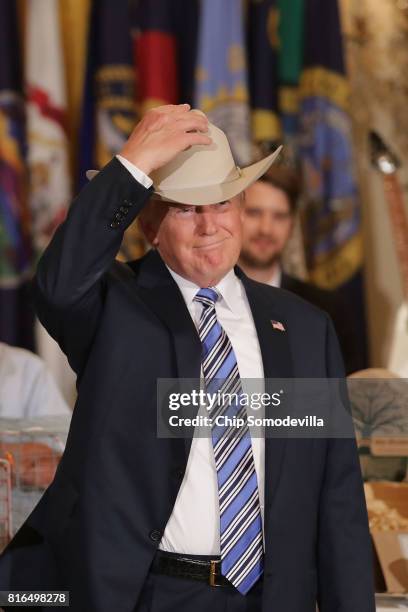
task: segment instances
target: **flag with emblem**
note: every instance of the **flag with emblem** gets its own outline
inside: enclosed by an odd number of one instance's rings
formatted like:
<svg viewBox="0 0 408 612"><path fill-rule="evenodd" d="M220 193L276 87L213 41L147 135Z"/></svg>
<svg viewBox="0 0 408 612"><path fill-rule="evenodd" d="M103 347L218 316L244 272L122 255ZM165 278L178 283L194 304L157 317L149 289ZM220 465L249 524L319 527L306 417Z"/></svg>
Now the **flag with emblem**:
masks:
<svg viewBox="0 0 408 612"><path fill-rule="evenodd" d="M303 57L303 0L249 0L247 12L247 29L251 110L253 138L257 148L257 156L261 157L269 153L278 145L284 143L283 160L292 167L297 167L298 110L298 86ZM283 257L285 270L298 277L305 278L306 274L302 236L298 216L296 216L294 228Z"/></svg>
<svg viewBox="0 0 408 612"><path fill-rule="evenodd" d="M165 104L177 104L179 95L179 78L177 60L177 41L175 29L175 15L173 2L166 0L147 0L137 3L134 13L134 46L139 86L138 97L141 115L153 107Z"/></svg>
<svg viewBox="0 0 408 612"><path fill-rule="evenodd" d="M29 186L29 198L32 217L32 231L36 249L39 254L44 250L57 227L65 217L71 197L71 182L69 166L66 86L65 81L58 8L58 4L51 0L30 0L27 5L27 18L25 56L25 75L27 103L28 162L30 179Z"/></svg>
<svg viewBox="0 0 408 612"><path fill-rule="evenodd" d="M305 198L302 213L307 267L311 281L324 289L339 289L352 310L356 336L360 348L352 370L366 368L366 343L362 269L363 257L361 208L354 169L355 165L352 147L352 129L349 104L349 85L345 71L339 13L338 0L306 0L305 5L304 59L300 85L300 158L305 182L304 191Z"/></svg>
<svg viewBox="0 0 408 612"><path fill-rule="evenodd" d="M131 133L138 119L136 108L136 82L132 40L132 17L131 4L127 2L112 2L108 0L93 0L88 37L88 59L83 99L80 139L80 156L79 181L80 187L87 182L85 172L89 169L100 169L109 162L112 157L119 152ZM144 253L146 245L136 222L126 230L118 257L123 260L138 258Z"/></svg>
<svg viewBox="0 0 408 612"><path fill-rule="evenodd" d="M249 67L250 98L253 136L255 141L262 144L267 148L273 148L274 144L282 139L282 134L278 103L279 77L278 73L279 63L279 14L276 0L250 0L248 4L247 27L247 36Z"/></svg>
<svg viewBox="0 0 408 612"><path fill-rule="evenodd" d="M27 119L29 183L29 200L32 218L32 232L37 257L39 257L48 244L56 228L65 218L70 201L72 191L69 158L69 145L67 111L67 98L59 10L59 4L52 0L30 0L27 4L26 39L25 50L25 75L27 98ZM40 323L36 320L36 335L37 351L47 364L62 390L69 396L74 396L75 378L65 356L58 345Z"/></svg>
<svg viewBox="0 0 408 612"><path fill-rule="evenodd" d="M16 11L17 7L14 0L0 0L0 187L0 341L33 349L33 311L28 298L28 282L32 269L32 252L30 234L30 217L27 199L25 160L26 147L25 128L25 107L22 87L22 80Z"/></svg>
<svg viewBox="0 0 408 612"><path fill-rule="evenodd" d="M206 113L211 122L223 130L227 135L236 162L241 165L246 165L251 162L252 155L248 85L243 23L242 0L213 0L201 3L201 7L196 76L195 105Z"/></svg>
<svg viewBox="0 0 408 612"><path fill-rule="evenodd" d="M141 115L154 106L166 104L176 104L182 102L193 103L194 74L197 43L199 0L144 0L137 3L133 14L134 50L138 76L138 99Z"/></svg>

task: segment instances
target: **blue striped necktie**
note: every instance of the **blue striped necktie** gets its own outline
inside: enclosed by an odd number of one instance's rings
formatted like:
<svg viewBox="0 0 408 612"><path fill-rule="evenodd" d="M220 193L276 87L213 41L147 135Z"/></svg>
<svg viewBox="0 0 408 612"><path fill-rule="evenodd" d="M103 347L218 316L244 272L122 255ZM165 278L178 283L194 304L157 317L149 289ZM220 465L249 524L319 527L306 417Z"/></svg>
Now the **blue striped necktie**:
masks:
<svg viewBox="0 0 408 612"><path fill-rule="evenodd" d="M257 479L245 406L240 406L238 402L216 402L210 414L212 418L212 438L218 486L220 518L220 538L221 572L244 596L263 573L263 545L262 526ZM233 398L238 397L242 390L236 357L229 338L217 319L215 304L220 295L212 288L204 288L197 292L194 300L203 305L199 326L199 333L202 346L202 365L207 393L233 394ZM225 415L244 419L245 425L238 430L233 426L215 425L214 421L217 415Z"/></svg>

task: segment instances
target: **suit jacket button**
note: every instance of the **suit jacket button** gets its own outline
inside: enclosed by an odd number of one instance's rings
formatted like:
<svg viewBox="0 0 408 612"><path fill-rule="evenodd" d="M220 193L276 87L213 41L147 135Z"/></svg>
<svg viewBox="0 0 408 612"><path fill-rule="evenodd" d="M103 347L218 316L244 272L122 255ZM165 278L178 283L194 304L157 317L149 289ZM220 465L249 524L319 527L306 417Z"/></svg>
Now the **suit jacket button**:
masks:
<svg viewBox="0 0 408 612"><path fill-rule="evenodd" d="M184 476L184 469L180 468L176 468L174 471L174 474L177 478L182 479Z"/></svg>
<svg viewBox="0 0 408 612"><path fill-rule="evenodd" d="M160 542L162 535L161 531L156 529L153 529L149 534L150 539L154 542Z"/></svg>

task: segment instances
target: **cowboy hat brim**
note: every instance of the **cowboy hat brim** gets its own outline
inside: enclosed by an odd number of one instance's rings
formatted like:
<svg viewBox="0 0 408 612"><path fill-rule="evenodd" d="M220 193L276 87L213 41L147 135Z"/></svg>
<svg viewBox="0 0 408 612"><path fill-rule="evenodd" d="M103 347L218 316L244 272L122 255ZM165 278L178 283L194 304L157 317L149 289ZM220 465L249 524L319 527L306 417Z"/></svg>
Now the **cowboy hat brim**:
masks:
<svg viewBox="0 0 408 612"><path fill-rule="evenodd" d="M271 154L265 158L249 166L240 170L240 176L236 179L229 182L216 185L206 185L206 186L173 190L169 189L165 190L154 189L154 194L164 201L194 205L207 205L229 200L243 191L262 176L265 173L278 157L283 147L282 145ZM88 170L85 174L90 181L98 172L97 170Z"/></svg>

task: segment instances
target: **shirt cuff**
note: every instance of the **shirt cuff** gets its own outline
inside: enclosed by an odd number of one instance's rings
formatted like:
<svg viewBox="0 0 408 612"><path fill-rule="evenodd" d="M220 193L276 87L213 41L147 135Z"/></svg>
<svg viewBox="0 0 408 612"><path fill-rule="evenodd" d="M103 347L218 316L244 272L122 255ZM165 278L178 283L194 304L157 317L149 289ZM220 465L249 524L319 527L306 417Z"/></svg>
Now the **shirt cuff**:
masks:
<svg viewBox="0 0 408 612"><path fill-rule="evenodd" d="M125 167L139 183L140 183L147 189L151 187L153 183L152 179L142 171L138 168L131 162L122 156L117 154L116 157Z"/></svg>

